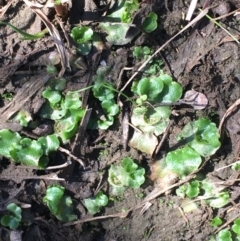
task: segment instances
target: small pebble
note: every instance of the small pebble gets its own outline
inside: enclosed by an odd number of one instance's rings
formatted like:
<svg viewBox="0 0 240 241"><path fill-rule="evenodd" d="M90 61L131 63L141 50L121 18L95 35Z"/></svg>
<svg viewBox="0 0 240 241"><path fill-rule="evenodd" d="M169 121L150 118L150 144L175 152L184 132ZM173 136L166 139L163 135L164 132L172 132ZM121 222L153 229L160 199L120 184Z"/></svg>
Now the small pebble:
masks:
<svg viewBox="0 0 240 241"><path fill-rule="evenodd" d="M223 2L219 4L219 6L214 9L214 12L220 16L227 14L230 12L230 4L227 2Z"/></svg>

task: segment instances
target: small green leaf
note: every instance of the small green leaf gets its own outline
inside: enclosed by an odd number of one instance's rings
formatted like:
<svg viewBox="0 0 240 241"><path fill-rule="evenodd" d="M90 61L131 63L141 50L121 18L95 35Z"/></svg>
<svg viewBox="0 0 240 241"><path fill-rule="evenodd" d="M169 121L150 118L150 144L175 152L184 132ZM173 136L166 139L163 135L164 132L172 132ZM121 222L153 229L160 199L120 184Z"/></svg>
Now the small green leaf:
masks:
<svg viewBox="0 0 240 241"><path fill-rule="evenodd" d="M53 185L49 187L48 186L46 193L46 194L43 199L44 203L46 203L46 204L50 210L56 217L58 219L63 222L68 222L73 221L77 219L77 217L73 212L73 207L71 198L65 195L64 196L65 190L65 188L61 186L57 185Z"/></svg>
<svg viewBox="0 0 240 241"><path fill-rule="evenodd" d="M182 87L179 83L172 81L172 77L166 74L162 74L159 76L159 80L160 78L162 82L163 80L164 85L163 89L159 97L158 101L166 103L170 103L178 101L182 95Z"/></svg>
<svg viewBox="0 0 240 241"><path fill-rule="evenodd" d="M124 23L130 23L132 19L132 16L133 12L137 10L139 5L138 0L129 0L125 1L122 2L124 2L123 11L121 17L121 21Z"/></svg>
<svg viewBox="0 0 240 241"><path fill-rule="evenodd" d="M206 201L211 207L216 208L220 208L228 204L230 200L230 196L228 192L223 192L219 193L213 197L206 200Z"/></svg>
<svg viewBox="0 0 240 241"><path fill-rule="evenodd" d="M42 111L46 113L43 113L43 115L41 115L41 117L46 118L53 120L59 120L65 117L68 111L69 110L64 108L62 109L55 109L49 108L51 109L43 108Z"/></svg>
<svg viewBox="0 0 240 241"><path fill-rule="evenodd" d="M156 13L152 12L146 17L146 18L143 23L142 26L142 28L145 32L150 33L155 30L156 30L157 26L158 26L157 21L158 17Z"/></svg>
<svg viewBox="0 0 240 241"><path fill-rule="evenodd" d="M158 77L152 77L150 78L144 78L140 80L137 86L137 93L139 96L143 95L147 95L149 101L156 101L157 98L162 91L163 89L163 81Z"/></svg>
<svg viewBox="0 0 240 241"><path fill-rule="evenodd" d="M232 237L231 233L228 229L224 229L220 231L217 235L217 241L232 241Z"/></svg>
<svg viewBox="0 0 240 241"><path fill-rule="evenodd" d="M217 216L211 220L211 226L216 227L220 226L222 224L222 220Z"/></svg>
<svg viewBox="0 0 240 241"><path fill-rule="evenodd" d="M20 110L14 118L14 120L19 122L21 126L27 127L30 120L31 121L32 119L31 115L28 111L22 110Z"/></svg>
<svg viewBox="0 0 240 241"><path fill-rule="evenodd" d="M77 128L78 127L76 122L75 118L74 118L68 114L65 118L57 121L56 122L54 126L54 130L56 134L60 137L63 142L64 143L65 143L72 137L76 134Z"/></svg>
<svg viewBox="0 0 240 241"><path fill-rule="evenodd" d="M40 167L40 168L44 168L47 166L39 166L39 160L40 158L43 154L42 145L35 140L32 140L28 138L23 138L16 146L12 147L11 146L10 154L12 159L16 162L31 166Z"/></svg>
<svg viewBox="0 0 240 241"><path fill-rule="evenodd" d="M196 197L198 196L200 191L199 186L200 186L199 181L195 180L193 181L189 183L188 183L186 191L186 195L191 198Z"/></svg>
<svg viewBox="0 0 240 241"><path fill-rule="evenodd" d="M10 148L13 143L16 145L20 142L21 138L21 136L16 132L11 132L11 131L7 129L3 129L1 130L0 131L0 155L10 158L11 157L10 152L11 148Z"/></svg>
<svg viewBox="0 0 240 241"><path fill-rule="evenodd" d="M53 106L61 101L62 97L59 91L53 90L49 87L47 88L42 92L42 96L50 102L51 106Z"/></svg>
<svg viewBox="0 0 240 241"><path fill-rule="evenodd" d="M142 47L140 46L136 46L135 48L134 46L133 55L136 59L143 59L147 57L151 54L151 50L150 48L146 46Z"/></svg>
<svg viewBox="0 0 240 241"><path fill-rule="evenodd" d="M103 193L101 190L96 196L97 197L93 198L84 199L84 205L88 210L88 212L94 215L95 214L100 211L101 208L107 205L108 201L108 197L104 194Z"/></svg>
<svg viewBox="0 0 240 241"><path fill-rule="evenodd" d="M60 143L56 135L54 134L50 135L49 135L45 137L40 137L38 140L39 143L41 144L44 156L45 155L49 155L49 153L50 153L57 150L59 148L60 144Z"/></svg>
<svg viewBox="0 0 240 241"><path fill-rule="evenodd" d="M232 168L231 166L232 170L239 171L240 169L240 161L236 161L232 166Z"/></svg>
<svg viewBox="0 0 240 241"><path fill-rule="evenodd" d="M106 38L108 42L109 43L113 45L124 45L128 43L137 35L139 31L136 31L132 36L128 37L126 37L126 35L129 29L130 25L131 24L116 24L108 22L103 22L99 25L102 30L107 33L108 36ZM108 20L108 17L106 17L106 20Z"/></svg>
<svg viewBox="0 0 240 241"><path fill-rule="evenodd" d="M217 128L215 124L208 119L206 118L199 118L197 121L188 123L183 129L178 138L184 140L189 143L190 146L198 152L201 156L208 157L212 155L217 151L221 144L219 140L220 136Z"/></svg>
<svg viewBox="0 0 240 241"><path fill-rule="evenodd" d="M166 157L166 160L167 168L171 170L176 173L182 178L192 173L198 169L202 162L202 160L200 156L196 151L191 148L187 146L184 147L175 151L169 152Z"/></svg>
<svg viewBox="0 0 240 241"><path fill-rule="evenodd" d="M89 54L90 53L92 49L92 44L93 46L92 42L89 41L84 43L78 44L77 49L80 54L84 55L84 56Z"/></svg>
<svg viewBox="0 0 240 241"><path fill-rule="evenodd" d="M3 226L8 227L13 230L17 229L19 225L20 221L15 218L14 216L10 215L4 215L1 219L1 223Z"/></svg>
<svg viewBox="0 0 240 241"><path fill-rule="evenodd" d="M20 222L22 218L22 209L14 203L11 203L7 205L7 210L11 212L11 213L15 215L15 218L19 220Z"/></svg>
<svg viewBox="0 0 240 241"><path fill-rule="evenodd" d="M81 26L83 27L75 27L71 30L71 34L70 34L71 36L74 40L75 41L79 44L82 44L92 39L93 34L93 30L90 28L86 26Z"/></svg>
<svg viewBox="0 0 240 241"><path fill-rule="evenodd" d="M118 114L119 112L119 107L117 104L116 105L114 100L105 100L103 101L102 101L101 105L105 113L110 116L114 116Z"/></svg>
<svg viewBox="0 0 240 241"><path fill-rule="evenodd" d="M176 189L176 195L182 198L185 198L186 194L187 186L185 183L184 185L182 185Z"/></svg>
<svg viewBox="0 0 240 241"><path fill-rule="evenodd" d="M75 135L78 128L78 125L81 119L84 115L85 111L85 109L69 109L66 115L61 119L56 121L54 125L54 129L56 134L60 137L63 142L64 143L65 143L71 138Z"/></svg>
<svg viewBox="0 0 240 241"><path fill-rule="evenodd" d="M97 83L96 85L95 83L92 89L94 97L100 100L100 101L109 100L113 99L114 98L114 94L112 90L109 88L108 88L101 83L102 84Z"/></svg>
<svg viewBox="0 0 240 241"><path fill-rule="evenodd" d="M141 106L143 107L138 107L134 108L131 119L132 124L137 127L142 131L145 133L153 134L153 133L157 136L158 136L163 133L166 129L170 121L169 118L171 111L169 107L163 106L158 107L154 108L150 107L145 107Z"/></svg>
<svg viewBox="0 0 240 241"><path fill-rule="evenodd" d="M57 68L55 66L51 65L47 65L47 66L46 70L48 74L57 74Z"/></svg>
<svg viewBox="0 0 240 241"><path fill-rule="evenodd" d="M75 92L67 92L66 96L65 97L63 107L67 109L79 109L81 107L82 103L80 99L79 93Z"/></svg>
<svg viewBox="0 0 240 241"><path fill-rule="evenodd" d="M176 190L176 194L181 197L184 198L186 196L191 197L189 198L197 197L199 194L200 190L199 185L200 187L199 181L195 180L193 181L192 181L181 186Z"/></svg>
<svg viewBox="0 0 240 241"><path fill-rule="evenodd" d="M131 158L124 158L122 161L121 166L116 166L112 165L109 170L109 175L108 180L111 185L118 188L125 187L131 187L135 189L138 188L144 183L145 179L144 174L145 176L145 169L140 167L135 163L133 161Z"/></svg>
<svg viewBox="0 0 240 241"><path fill-rule="evenodd" d="M131 173L135 172L138 168L138 165L136 163L135 164L131 158L123 158L121 164L124 169L128 172Z"/></svg>
<svg viewBox="0 0 240 241"><path fill-rule="evenodd" d="M22 209L14 203L11 203L7 205L7 210L13 214L14 215L4 215L1 219L1 224L6 227L8 227L13 230L17 229L22 218L21 212L22 214Z"/></svg>
<svg viewBox="0 0 240 241"><path fill-rule="evenodd" d="M237 218L234 222L234 223L232 227L232 229L234 232L235 233L239 236L240 236L240 218Z"/></svg>
<svg viewBox="0 0 240 241"><path fill-rule="evenodd" d="M101 130L106 130L111 126L113 125L114 121L114 117L109 115L110 116L105 117L105 120L98 120L97 122L98 128L103 129Z"/></svg>
<svg viewBox="0 0 240 241"><path fill-rule="evenodd" d="M93 30L90 28L86 26L81 26L83 27L74 27L71 32L71 36L74 40L74 41L78 43L78 44L77 48L79 52L83 55L85 55L89 54L92 48L92 44L90 40L92 40L93 36Z"/></svg>
<svg viewBox="0 0 240 241"><path fill-rule="evenodd" d="M102 206L102 207L107 205L108 201L108 197L104 194L103 193L101 190L96 196L96 200L99 205Z"/></svg>

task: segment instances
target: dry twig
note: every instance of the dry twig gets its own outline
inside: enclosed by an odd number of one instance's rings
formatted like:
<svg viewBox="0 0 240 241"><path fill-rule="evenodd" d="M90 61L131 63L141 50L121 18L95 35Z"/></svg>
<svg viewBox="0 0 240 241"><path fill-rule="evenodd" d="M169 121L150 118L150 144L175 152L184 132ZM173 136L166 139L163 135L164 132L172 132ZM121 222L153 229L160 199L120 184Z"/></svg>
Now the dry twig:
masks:
<svg viewBox="0 0 240 241"><path fill-rule="evenodd" d="M223 116L219 125L218 130L221 135L221 133L222 127L224 123L224 122L228 116L232 113L237 106L240 105L240 99L238 99L235 103L228 108L226 112Z"/></svg>
<svg viewBox="0 0 240 241"><path fill-rule="evenodd" d="M39 16L48 29L49 32L52 37L57 48L61 58L61 62L62 68L59 74L59 76L62 76L67 68L70 68L69 59L68 60L68 55L66 52L66 50L62 41L60 35L58 31L55 27L49 20L47 17L41 10L42 5L41 4L37 4L30 2L27 0L23 0L31 9L33 11Z"/></svg>

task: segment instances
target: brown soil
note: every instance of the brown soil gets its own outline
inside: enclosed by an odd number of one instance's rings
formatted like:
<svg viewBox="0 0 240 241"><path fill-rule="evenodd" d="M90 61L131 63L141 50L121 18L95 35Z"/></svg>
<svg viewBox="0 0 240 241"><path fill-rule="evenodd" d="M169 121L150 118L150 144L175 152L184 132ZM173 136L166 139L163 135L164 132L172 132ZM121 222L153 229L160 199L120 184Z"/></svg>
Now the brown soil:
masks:
<svg viewBox="0 0 240 241"><path fill-rule="evenodd" d="M86 169L73 160L71 165L64 169L44 171L20 166L4 158L0 159L0 217L4 214L8 203L15 202L22 206L30 204L27 208L23 208L23 221L18 230L24 240L73 241L77 240L90 241L126 241L149 240L175 241L186 240L206 241L217 230L210 226L210 220L217 215L222 217L225 223L238 215L237 209L228 212L238 201L238 182L232 182L229 188L233 202L223 208L213 210L203 202L198 202L198 210L190 213L182 213L182 199L175 194L175 189L161 195L152 201L150 207L142 214L140 209L135 210L125 217L118 217L92 221L86 221L93 216L88 214L82 203L83 198L92 197L99 188L109 194L109 186L107 180L107 171L110 164L119 162L124 157L131 157L142 165L147 170L146 181L140 189L127 191L120 197L111 200L107 206L95 216L102 216L116 214L135 207L154 189L154 184L149 178L151 171L151 158L129 147L125 148L122 139L121 113L112 127L105 131L97 130L89 130L82 126L76 139L63 147L85 162ZM240 96L240 49L238 44L222 29L205 17L172 41L161 53L158 57L164 60L165 64L164 70L183 86L184 92L193 89L205 94L209 101L207 108L198 112L187 106L176 106L176 115L172 117L173 123L170 128L168 137L160 151L163 156L176 142L176 135L186 123L201 116L209 117L218 125L225 112ZM13 122L9 122L10 117L21 108L28 110L35 116L44 102L41 93L51 76L46 73L50 53L57 51L51 36L32 41L21 40L20 35L5 25L0 26L0 94L13 93L13 100L1 97L0 120L0 129L7 128L28 136L33 135L30 131ZM189 8L185 1L155 0L142 3L139 17L145 16L152 9L159 17L157 30L148 35L143 33L137 35L131 43L124 46L110 46L106 43L103 51L89 54L85 59L87 66L85 70L81 70L80 77L75 69L65 73L68 83L67 89L77 90L90 84L100 60L104 60L114 68L109 75L111 80L120 89L134 72L124 72L120 79L118 78L122 69L133 65L132 50L135 45L147 45L155 50L177 33L187 24L182 18ZM203 168L202 173L215 176L222 181L239 178L229 167L219 172L213 172L218 168L234 163L239 157L240 112L236 108L223 127L222 146ZM48 186L54 183L62 184L74 201L74 209L80 220L78 224L67 226L57 220L43 203L42 199ZM1 20L30 33L40 32L44 27L39 17L22 1L14 1ZM70 33L70 29L81 21L97 29L96 24L104 11L96 10L97 5L90 0L85 0L85 5L79 1L73 0L69 16L61 21L67 37ZM239 15L219 19L220 24L239 40ZM220 0L213 0L208 14L215 18L223 14L225 8ZM64 40L64 34L58 22L54 21L55 11L47 8L42 10L56 26ZM96 113L98 106L90 95L86 91L83 101ZM55 157L59 165L72 158L59 150ZM1 240L10 240L10 231L2 227L0 232ZM230 12L240 7L239 1L229 0ZM74 52L73 46L66 43L69 52ZM199 0L198 6L202 8L206 0ZM53 125L42 120L42 126ZM0 5L5 6L5 1L0 1ZM37 135L45 135L40 131Z"/></svg>

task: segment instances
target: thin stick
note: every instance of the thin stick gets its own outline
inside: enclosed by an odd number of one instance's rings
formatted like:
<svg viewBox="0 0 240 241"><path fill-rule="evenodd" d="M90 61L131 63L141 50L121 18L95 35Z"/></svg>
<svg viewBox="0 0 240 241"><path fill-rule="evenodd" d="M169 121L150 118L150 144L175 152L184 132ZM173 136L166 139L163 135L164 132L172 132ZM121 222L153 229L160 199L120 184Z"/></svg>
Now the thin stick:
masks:
<svg viewBox="0 0 240 241"><path fill-rule="evenodd" d="M209 8L206 8L196 17L184 27L184 28L171 38L168 41L155 51L155 53L150 56L139 68L131 77L120 91L121 92L125 90L125 89L131 82L136 76L138 73L139 72L143 70L149 62L154 57L164 48L174 39L179 35L186 30L195 23L204 17L208 12Z"/></svg>
<svg viewBox="0 0 240 241"><path fill-rule="evenodd" d="M45 170L52 170L64 168L70 165L71 165L71 161L68 161L68 160L63 164L55 166L50 166L45 168Z"/></svg>
<svg viewBox="0 0 240 241"><path fill-rule="evenodd" d="M189 221L185 214L181 208L182 207L178 207L179 211L184 219L187 224Z"/></svg>
<svg viewBox="0 0 240 241"><path fill-rule="evenodd" d="M219 17L211 19L214 20L219 20L223 18L227 17L236 13L240 11L240 8L237 9L227 14L219 16Z"/></svg>
<svg viewBox="0 0 240 241"><path fill-rule="evenodd" d="M90 218L86 218L81 220L79 220L69 223L63 224L63 226L70 226L82 223L89 222L93 221L106 219L109 218L123 218L127 217L127 213L128 215L127 211L126 213L119 213L111 215L102 216Z"/></svg>
<svg viewBox="0 0 240 241"><path fill-rule="evenodd" d="M239 104L240 106L240 99L238 99L234 104L229 107L223 116L219 125L218 130L221 136L222 125L223 126L225 120L233 111Z"/></svg>
<svg viewBox="0 0 240 241"><path fill-rule="evenodd" d="M85 165L82 160L69 152L70 151L64 148L60 147L59 146L58 150L67 154L68 155L74 160L80 163L83 167L84 169L85 167Z"/></svg>
<svg viewBox="0 0 240 241"><path fill-rule="evenodd" d="M133 129L142 134L143 134L143 131L136 127L132 124L130 122L126 123L133 128Z"/></svg>
<svg viewBox="0 0 240 241"><path fill-rule="evenodd" d="M215 172L219 171L232 166L238 162L240 162L240 161L236 161L236 162L230 164L222 167L215 170Z"/></svg>
<svg viewBox="0 0 240 241"><path fill-rule="evenodd" d="M65 181L65 179L63 178L58 178L56 174L55 176L57 177L52 176L54 177L47 176L43 176L33 177L28 177L23 179L26 180L30 180L32 179L37 180L35 179L39 180L37 179L44 180L54 180L61 181Z"/></svg>
<svg viewBox="0 0 240 241"><path fill-rule="evenodd" d="M161 139L161 140L156 149L154 154L156 155L160 150L169 133L169 130L173 122L172 120L171 120L168 125L164 133L162 138Z"/></svg>

